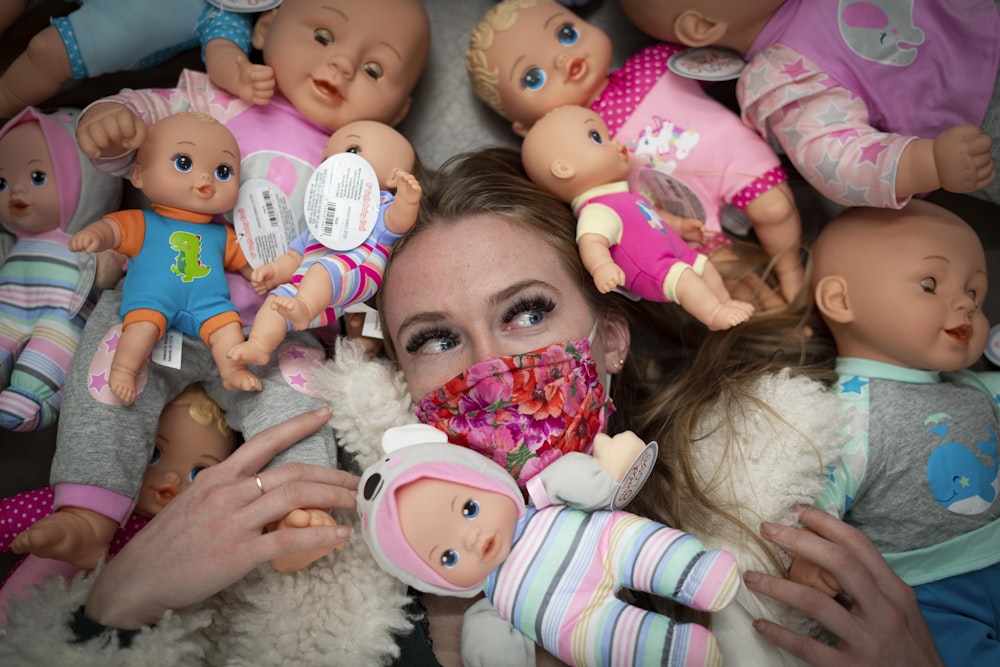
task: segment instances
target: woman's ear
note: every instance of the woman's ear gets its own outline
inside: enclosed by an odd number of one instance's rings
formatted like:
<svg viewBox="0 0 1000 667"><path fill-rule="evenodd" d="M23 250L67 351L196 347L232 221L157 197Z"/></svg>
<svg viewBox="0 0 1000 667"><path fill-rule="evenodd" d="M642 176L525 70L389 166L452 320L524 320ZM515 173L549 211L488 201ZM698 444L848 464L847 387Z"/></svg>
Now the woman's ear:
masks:
<svg viewBox="0 0 1000 667"><path fill-rule="evenodd" d="M273 9L262 14L258 17L254 26L252 37L252 46L259 50L263 48L263 45L272 22L278 10L279 9Z"/></svg>
<svg viewBox="0 0 1000 667"><path fill-rule="evenodd" d="M848 291L848 283L844 277L837 275L830 275L822 278L817 282L814 293L816 305L823 319L833 323L846 324L852 322L854 318L850 303Z"/></svg>
<svg viewBox="0 0 1000 667"><path fill-rule="evenodd" d="M693 47L701 47L716 44L724 37L728 30L728 23L711 19L695 10L686 10L675 19L674 31L680 43Z"/></svg>
<svg viewBox="0 0 1000 667"><path fill-rule="evenodd" d="M607 312L601 319L598 333L602 342L605 367L609 373L616 374L621 371L624 361L627 357L630 348L631 334L626 318L623 314L616 312Z"/></svg>

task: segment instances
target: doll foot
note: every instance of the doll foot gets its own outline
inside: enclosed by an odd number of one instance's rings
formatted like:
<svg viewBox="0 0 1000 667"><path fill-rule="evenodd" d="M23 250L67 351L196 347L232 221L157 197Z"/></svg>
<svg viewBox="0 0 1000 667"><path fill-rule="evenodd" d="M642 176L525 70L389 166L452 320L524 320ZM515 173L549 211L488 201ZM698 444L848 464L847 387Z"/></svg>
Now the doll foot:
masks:
<svg viewBox="0 0 1000 667"><path fill-rule="evenodd" d="M262 384L259 378L249 371L245 369L237 369L221 377L225 389L231 391L260 391L262 388Z"/></svg>
<svg viewBox="0 0 1000 667"><path fill-rule="evenodd" d="M112 365L108 379L109 386L113 394L125 405L130 405L135 401L137 393L136 388L136 372L119 366Z"/></svg>
<svg viewBox="0 0 1000 667"><path fill-rule="evenodd" d="M709 329L715 331L728 329L749 319L755 308L749 303L736 300L731 300L719 305L712 314L710 321L706 323Z"/></svg>
<svg viewBox="0 0 1000 667"><path fill-rule="evenodd" d="M227 352L227 358L239 362L256 365L264 365L269 361L272 351L264 348L252 338L244 342L236 345Z"/></svg>
<svg viewBox="0 0 1000 667"><path fill-rule="evenodd" d="M333 526L337 523L328 512L317 509L298 509L291 512L282 519L268 527L268 533L279 529L296 528L304 528L314 526ZM299 571L334 550L343 547L323 547L282 556L269 561L272 567L277 571L287 573Z"/></svg>
<svg viewBox="0 0 1000 667"><path fill-rule="evenodd" d="M272 309L276 311L288 320L292 325L295 330L303 330L308 328L314 317L309 311L308 307L296 298L284 296L277 296L272 303Z"/></svg>
<svg viewBox="0 0 1000 667"><path fill-rule="evenodd" d="M104 555L118 526L114 520L92 511L74 507L65 507L50 515L41 519L14 539L10 549L15 553L30 553L38 557L63 561L83 569L93 569Z"/></svg>

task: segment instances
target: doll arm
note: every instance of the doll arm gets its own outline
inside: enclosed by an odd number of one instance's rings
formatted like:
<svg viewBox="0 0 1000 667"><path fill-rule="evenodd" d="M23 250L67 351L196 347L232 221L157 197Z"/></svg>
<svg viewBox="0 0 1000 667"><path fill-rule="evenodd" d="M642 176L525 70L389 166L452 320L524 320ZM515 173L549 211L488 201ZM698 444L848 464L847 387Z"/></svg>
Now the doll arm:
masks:
<svg viewBox="0 0 1000 667"><path fill-rule="evenodd" d="M468 608L464 616L462 624L461 645L462 664L468 667L522 667L535 664L535 643L498 614L490 601L486 598L482 598Z"/></svg>
<svg viewBox="0 0 1000 667"><path fill-rule="evenodd" d="M274 260L252 271L250 278L252 286L256 293L262 295L280 285L288 282L301 265L303 257L299 252L289 249L286 253Z"/></svg>
<svg viewBox="0 0 1000 667"><path fill-rule="evenodd" d="M595 285L600 292L606 293L625 283L625 273L613 260L610 253L610 243L607 238L602 235L594 233L584 233L577 241L579 252L583 263L593 278Z"/></svg>
<svg viewBox="0 0 1000 667"><path fill-rule="evenodd" d="M416 178L412 175L399 168L395 168L390 179L396 183L396 194L394 199L387 208L384 215L384 222L387 229L396 234L402 234L406 232L412 227L416 220L422 193L422 189Z"/></svg>
<svg viewBox="0 0 1000 667"><path fill-rule="evenodd" d="M896 195L901 198L932 191L941 188L949 192L966 193L980 189L990 183L995 176L991 155L991 138L974 125L960 125L946 130L934 139L918 139L908 144L900 159L896 179Z"/></svg>
<svg viewBox="0 0 1000 667"><path fill-rule="evenodd" d="M213 84L249 104L263 105L269 102L276 90L276 82L273 69L265 65L251 63L243 51L232 40L219 38L209 41L205 47L204 57L207 75Z"/></svg>
<svg viewBox="0 0 1000 667"><path fill-rule="evenodd" d="M119 225L109 218L103 218L98 221L89 225L72 236L69 243L69 249L74 252L86 252L95 253L118 248L121 243L122 237Z"/></svg>
<svg viewBox="0 0 1000 667"><path fill-rule="evenodd" d="M76 138L81 151L90 158L112 157L138 148L145 140L147 129L143 119L134 111L125 105L115 102L100 102L90 107L79 119L76 130Z"/></svg>
<svg viewBox="0 0 1000 667"><path fill-rule="evenodd" d="M761 246L767 255L775 261L774 270L779 280L782 294L786 302L791 302L801 289L804 279L804 269L801 259L801 221L790 186L785 181L760 194L747 205L745 211L752 221L754 231Z"/></svg>

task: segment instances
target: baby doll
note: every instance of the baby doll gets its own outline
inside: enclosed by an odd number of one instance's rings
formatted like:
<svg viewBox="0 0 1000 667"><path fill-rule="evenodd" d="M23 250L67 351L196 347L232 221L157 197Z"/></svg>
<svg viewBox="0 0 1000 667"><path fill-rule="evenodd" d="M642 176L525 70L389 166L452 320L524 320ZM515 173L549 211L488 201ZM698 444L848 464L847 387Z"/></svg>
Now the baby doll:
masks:
<svg viewBox="0 0 1000 667"><path fill-rule="evenodd" d="M85 323L94 306L95 268L92 262L68 249L70 235L92 220L120 206L121 182L116 178L96 172L75 145L73 131L79 110L57 109L47 113L28 107L0 129L0 223L16 235L16 242L3 259L0 272L0 428L24 432L51 425L58 416L66 374ZM108 274L110 283L120 276L120 268L116 276ZM102 257L102 264L111 265L110 258Z"/></svg>
<svg viewBox="0 0 1000 667"><path fill-rule="evenodd" d="M235 447L235 437L218 405L210 399L199 385L191 385L166 406L159 420L153 453L145 473L135 510L124 526L117 531L109 547L109 555L114 555L154 516L179 493L188 487L200 471L225 459ZM0 501L0 549L9 551L16 542L14 538L27 529L40 518L52 512L53 493L51 487L24 492ZM0 593L0 625L3 617L2 609L11 595L16 595L55 573L69 580L79 569L63 562L38 558L29 554L16 563L4 580Z"/></svg>
<svg viewBox="0 0 1000 667"><path fill-rule="evenodd" d="M250 270L231 226L212 224L212 216L234 208L239 191L239 149L231 132L209 115L189 112L174 114L152 125L130 171L130 182L152 200L152 211L128 210L108 215L71 237L69 250L92 252L113 249L131 258L122 293L121 313L123 330L117 344L108 379L112 392L127 406L136 399L136 378L154 345L173 326L189 336L198 336L210 347L226 390L259 390L262 384L244 365L225 354L243 339L241 319L230 297L223 269L242 272L249 278Z"/></svg>
<svg viewBox="0 0 1000 667"><path fill-rule="evenodd" d="M463 622L463 664L521 665L534 663L534 641L570 665L643 664L721 665L721 658L713 635L701 625L676 623L670 618L629 605L615 596L624 587L663 595L697 609L716 610L727 607L739 587L739 572L730 553L706 549L693 537L641 517L620 511L590 511L550 502L549 484L560 484L560 465L584 454L565 455L541 473L545 486L527 507L515 482L501 466L473 451L446 443L443 434L421 424L388 431L383 441L387 458L366 469L359 484L358 510L365 539L379 565L419 591L470 598L483 591L486 597L468 610ZM561 479L566 488L574 482Z"/></svg>
<svg viewBox="0 0 1000 667"><path fill-rule="evenodd" d="M252 22L249 14L227 12L202 0L174 0L167 11L160 0L132 0L125 2L110 0L82 0L79 7L66 16L51 18L51 24L32 38L25 52L19 55L0 76L0 118L10 117L26 106L40 104L56 93L68 81L85 79L116 71L151 67L199 44L209 77L215 84L247 101L254 101L254 87L263 90L265 97L258 96L260 102L267 102L267 85L255 84L255 80L267 77L264 68L251 65L248 59Z"/></svg>
<svg viewBox="0 0 1000 667"><path fill-rule="evenodd" d="M633 56L619 69L609 73L612 53L608 35L552 0L505 0L491 9L474 29L466 55L468 71L478 97L511 123L514 131L521 136L545 113L565 104L588 106L602 116L615 139L627 146L635 161L632 185L636 190L651 182L655 196L650 197L658 206L686 218L701 218L711 232L720 232L723 210L730 204L744 210L764 251L775 260L775 269L785 301L790 301L802 286L803 272L799 251L801 223L786 176L770 146L743 125L737 115L709 96L698 82L668 70L668 59L683 48L657 43Z"/></svg>
<svg viewBox="0 0 1000 667"><path fill-rule="evenodd" d="M371 119L395 125L409 109L412 92L429 54L429 24L425 10L418 0L370 0L362 4L340 0L284 0L277 8L261 14L254 25L253 44L262 51L264 64L273 70L277 90L268 104L256 106L232 97L211 84L202 72L184 71L175 89L126 90L89 106L76 129L81 149L103 170L125 174L151 123L178 111L193 110L208 113L231 129L241 149L241 179L265 178L287 195L295 213L302 218L304 187L322 159L322 150L332 131L354 120ZM263 385L260 392L229 392L223 387L209 351L199 339L184 335L173 350L182 354L177 365L149 364L142 400L124 407L102 390L102 375L91 372L91 361L115 343L107 334L120 324L120 290L105 291L90 318L68 377L51 476L57 512L42 520L59 523L62 537L27 546L35 555L69 560L91 568L105 550L116 526L129 515L146 462L159 413L170 398L190 383L200 382L225 411L231 427L248 437L304 411L324 406L323 400L309 393L309 379L290 368L305 358L324 358L324 351L309 332L292 332L266 366L254 370ZM335 467L337 447L331 428L324 427L274 458L272 466L289 460ZM262 300L241 275L229 274L231 296L245 324L251 324ZM398 20L384 20L388 11Z"/></svg>
<svg viewBox="0 0 1000 667"><path fill-rule="evenodd" d="M823 0L621 0L622 8L637 27L656 38L695 46L716 45L733 48L750 62L739 78L736 92L745 122L786 153L799 172L828 199L850 206L902 207L911 196L941 188L1000 202L1000 182L994 181L994 168L1000 161L1000 89L997 85L1000 59L1000 11L994 0L868 2Z"/></svg>
<svg viewBox="0 0 1000 667"><path fill-rule="evenodd" d="M726 329L747 320L753 311L753 305L731 298L718 271L705 255L690 248L670 225L663 222L650 203L642 194L629 190L627 179L631 166L629 153L621 143L610 138L607 126L596 112L582 106L566 105L550 111L533 125L524 136L522 156L526 172L531 180L571 205L577 218L577 241L583 263L593 277L596 286L603 294L622 286L641 297L652 300L676 302L712 330Z"/></svg>
<svg viewBox="0 0 1000 667"><path fill-rule="evenodd" d="M359 155L371 165L378 180L380 192L378 218L364 242L348 252L337 252L323 245L308 230L293 242L285 254L252 272L251 281L258 294L270 292L257 314L247 340L229 351L230 358L255 364L265 364L290 329L300 330L325 325L339 318L346 306L369 299L378 289L392 245L416 222L421 192L419 183L412 174L417 162L415 151L403 135L384 123L363 120L350 123L335 132L327 143L323 157L349 152Z"/></svg>
<svg viewBox="0 0 1000 667"><path fill-rule="evenodd" d="M866 532L894 569L913 588L947 665L1000 664L997 610L1000 606L1000 505L998 392L1000 373L966 371L982 356L990 327L981 309L987 290L987 265L982 245L974 230L954 214L928 202L913 200L900 210L866 208L850 209L824 226L815 244L813 286L818 310L831 331L838 353L836 391L851 421L842 463L831 469L826 490L816 504ZM795 561L793 576L803 579L803 562ZM828 593L840 588L826 576Z"/></svg>

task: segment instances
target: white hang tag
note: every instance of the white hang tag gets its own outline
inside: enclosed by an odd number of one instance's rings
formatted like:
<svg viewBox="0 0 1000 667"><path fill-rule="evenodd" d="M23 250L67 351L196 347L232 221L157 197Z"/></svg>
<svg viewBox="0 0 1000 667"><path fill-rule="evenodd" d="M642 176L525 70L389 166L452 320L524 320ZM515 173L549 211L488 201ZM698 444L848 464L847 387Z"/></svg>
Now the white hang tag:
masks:
<svg viewBox="0 0 1000 667"><path fill-rule="evenodd" d="M252 269L256 269L278 258L286 252L291 241L295 240L303 231L297 223L287 196L276 186L266 179L254 178L241 184L236 207L232 210L233 224L240 246Z"/></svg>
<svg viewBox="0 0 1000 667"><path fill-rule="evenodd" d="M658 444L654 441L648 443L635 459L621 481L616 484L613 490L611 505L611 510L619 510L625 507L636 495L645 483L652 471L658 454Z"/></svg>
<svg viewBox="0 0 1000 667"><path fill-rule="evenodd" d="M220 9L236 13L247 13L264 12L276 7L281 4L281 0L207 0L210 4Z"/></svg>
<svg viewBox="0 0 1000 667"><path fill-rule="evenodd" d="M357 154L344 152L330 156L315 170L306 187L304 209L306 224L317 241L332 250L344 251L356 248L368 238L378 218L380 203L380 193L377 178L371 165Z"/></svg>
<svg viewBox="0 0 1000 667"><path fill-rule="evenodd" d="M675 54L668 59L668 68L676 74L688 78L711 82L732 80L738 78L747 64L743 57L735 51L719 47L698 47L684 50Z"/></svg>
<svg viewBox="0 0 1000 667"><path fill-rule="evenodd" d="M183 334L175 329L168 329L162 338L155 342L151 355L151 361L159 365L175 369L181 369L181 362L183 342Z"/></svg>
<svg viewBox="0 0 1000 667"><path fill-rule="evenodd" d="M364 337L382 340L383 336L380 320L377 311L363 302L359 302L348 305L344 310L345 313L364 313L364 320L361 335Z"/></svg>

